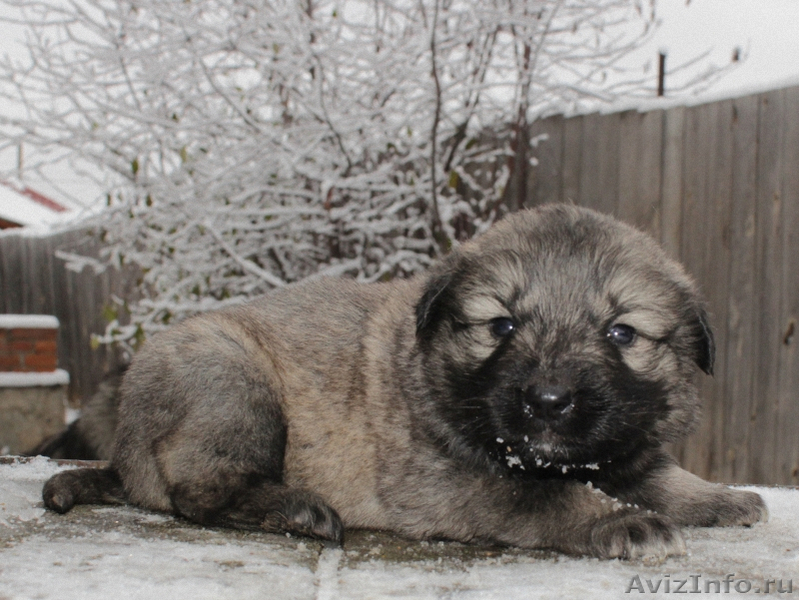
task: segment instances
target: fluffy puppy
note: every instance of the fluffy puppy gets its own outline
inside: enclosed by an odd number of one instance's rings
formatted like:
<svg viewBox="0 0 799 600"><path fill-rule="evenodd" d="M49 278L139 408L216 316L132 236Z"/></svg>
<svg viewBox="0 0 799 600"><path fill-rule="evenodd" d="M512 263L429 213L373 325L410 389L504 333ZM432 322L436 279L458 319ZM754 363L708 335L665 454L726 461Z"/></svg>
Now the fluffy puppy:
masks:
<svg viewBox="0 0 799 600"><path fill-rule="evenodd" d="M135 358L123 381L116 444L110 469L65 471L45 483L45 506L62 513L79 503L128 502L149 509L174 513L198 523L296 533L340 541L345 527L385 529L413 538L436 538L506 544L609 558L683 553L680 525L749 525L767 517L760 496L708 483L680 469L660 446L689 432L698 415L694 371L712 372L715 344L693 281L648 236L611 218L577 207L554 205L509 215L476 241L461 245L423 277L377 285L322 279L285 288L236 307L191 318L149 341Z"/></svg>

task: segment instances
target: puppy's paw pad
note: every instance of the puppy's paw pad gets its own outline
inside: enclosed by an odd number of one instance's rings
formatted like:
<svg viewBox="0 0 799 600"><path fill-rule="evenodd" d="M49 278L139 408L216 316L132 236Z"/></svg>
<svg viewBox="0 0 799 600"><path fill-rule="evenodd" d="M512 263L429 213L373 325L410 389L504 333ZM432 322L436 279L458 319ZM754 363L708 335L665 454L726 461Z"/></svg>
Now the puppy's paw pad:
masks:
<svg viewBox="0 0 799 600"><path fill-rule="evenodd" d="M286 531L300 535L342 543L344 529L341 519L334 509L318 498L303 496L293 498L287 502L283 510L284 526Z"/></svg>
<svg viewBox="0 0 799 600"><path fill-rule="evenodd" d="M660 559L669 556L683 555L686 551L685 543L679 530L670 520L660 515L648 514L630 514L609 519L596 527L592 533L592 542L595 555L601 558L653 558Z"/></svg>

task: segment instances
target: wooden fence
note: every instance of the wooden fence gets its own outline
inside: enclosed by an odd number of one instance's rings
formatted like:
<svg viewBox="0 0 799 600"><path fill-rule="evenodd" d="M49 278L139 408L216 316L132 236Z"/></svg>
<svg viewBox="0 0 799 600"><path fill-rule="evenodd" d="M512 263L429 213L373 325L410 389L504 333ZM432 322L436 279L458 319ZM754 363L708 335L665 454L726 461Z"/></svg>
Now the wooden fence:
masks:
<svg viewBox="0 0 799 600"><path fill-rule="evenodd" d="M715 378L700 377L705 415L698 432L675 449L683 465L703 477L718 481L799 484L799 357L797 353L799 308L799 87L758 95L693 107L568 118L552 117L536 122L531 133L537 165L527 168L527 179L514 185L518 204L530 206L553 201L571 202L611 213L652 233L697 278L708 300L718 347ZM103 372L112 367L116 358L106 349L91 350L89 337L104 330L103 309L113 294L130 299L133 282L110 270L97 276L89 268L80 273L68 272L53 254L55 249L85 249L90 240L79 231L46 238L0 235L0 312L55 314L61 321L61 365L73 376L72 399L92 392Z"/></svg>
<svg viewBox="0 0 799 600"><path fill-rule="evenodd" d="M85 253L90 256L97 254L97 242L85 230L75 230L44 237L17 234L12 231L0 236L0 313L56 315L60 322L59 340L59 366L70 373L70 402L77 407L82 399L93 393L105 373L115 368L119 357L107 347L92 348L91 335L104 332L106 323L104 312L111 304L112 294L122 298L132 298L134 280L111 268L97 275L91 268L85 268L79 273L65 269L65 262L54 255L57 250Z"/></svg>
<svg viewBox="0 0 799 600"><path fill-rule="evenodd" d="M708 301L718 348L715 378L700 378L705 414L698 432L675 449L683 465L701 476L718 481L799 484L799 456L799 246L799 86L700 106L641 112L547 118L534 125L531 138L539 143L532 151L538 163L528 171L525 206L551 202L572 202L615 215L653 234L673 256L681 260L698 281Z"/></svg>

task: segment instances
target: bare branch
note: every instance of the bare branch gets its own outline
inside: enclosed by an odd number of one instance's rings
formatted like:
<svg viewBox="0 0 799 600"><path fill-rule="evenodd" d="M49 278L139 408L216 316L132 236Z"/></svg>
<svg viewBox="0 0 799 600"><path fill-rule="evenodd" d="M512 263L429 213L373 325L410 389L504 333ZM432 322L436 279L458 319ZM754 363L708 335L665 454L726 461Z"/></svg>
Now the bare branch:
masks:
<svg viewBox="0 0 799 600"><path fill-rule="evenodd" d="M650 18L637 14L637 0L487 0L479 2L440 0L316 0L258 3L241 0L166 2L159 0L0 0L27 29L29 60L0 60L0 99L10 112L0 119L0 150L26 141L26 169L43 169L58 161L82 161L108 182L107 209L92 224L103 240L103 259L108 265L137 264L143 272L142 300L131 304L133 327L110 326L104 340L127 339L162 328L165 323L308 277L337 273L368 282L419 273L451 245L484 231L501 213L511 177L513 145L524 144L528 121L548 109L568 107L587 99L611 100L621 93L640 93L648 85L640 76L620 73L618 60L650 32Z"/></svg>

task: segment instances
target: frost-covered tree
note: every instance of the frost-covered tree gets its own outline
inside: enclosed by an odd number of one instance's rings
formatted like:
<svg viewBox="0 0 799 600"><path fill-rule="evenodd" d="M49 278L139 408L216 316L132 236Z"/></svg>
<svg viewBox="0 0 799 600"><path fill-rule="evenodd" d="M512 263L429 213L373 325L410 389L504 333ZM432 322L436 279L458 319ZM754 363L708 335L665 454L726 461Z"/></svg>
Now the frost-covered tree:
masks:
<svg viewBox="0 0 799 600"><path fill-rule="evenodd" d="M23 0L1 0L18 11L28 30L29 62L0 65L0 92L4 101L24 107L25 116L3 119L7 143L60 149L117 175L105 209L92 225L104 242L103 264L137 264L142 275L142 298L130 305L131 325L110 324L105 340L131 341L190 313L223 305L310 276L342 273L370 282L419 272L450 245L484 230L502 210L516 154L524 157L526 124L541 113L589 98L611 99L641 88L641 82L618 74L617 61L645 37L652 21L652 6L640 0Z"/></svg>

